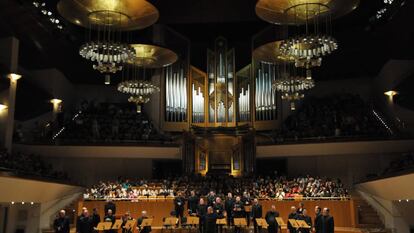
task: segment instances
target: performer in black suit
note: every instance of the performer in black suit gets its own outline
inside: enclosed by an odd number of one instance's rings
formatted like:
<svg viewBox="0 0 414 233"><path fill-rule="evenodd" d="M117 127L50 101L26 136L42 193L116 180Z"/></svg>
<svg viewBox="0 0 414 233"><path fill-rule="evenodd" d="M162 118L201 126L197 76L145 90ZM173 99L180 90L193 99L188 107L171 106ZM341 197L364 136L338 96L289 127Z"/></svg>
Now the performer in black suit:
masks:
<svg viewBox="0 0 414 233"><path fill-rule="evenodd" d="M314 232L317 233L322 233L322 218L321 207L317 206L315 206L315 212L316 216L315 214L314 225L313 225L314 227Z"/></svg>
<svg viewBox="0 0 414 233"><path fill-rule="evenodd" d="M227 215L227 222L228 226L234 225L233 224L233 214L234 200L232 194L233 193L228 193L227 197L225 201L225 208Z"/></svg>
<svg viewBox="0 0 414 233"><path fill-rule="evenodd" d="M250 214L254 225L254 233L260 232L260 227L258 227L256 220L258 218L262 218L262 207L259 203L257 198L256 197L253 201L252 209Z"/></svg>
<svg viewBox="0 0 414 233"><path fill-rule="evenodd" d="M238 196L237 196L233 206L233 217L236 218L243 218L245 217L244 206L242 202L240 197ZM241 232L241 228L239 227L235 227L235 233L239 233Z"/></svg>
<svg viewBox="0 0 414 233"><path fill-rule="evenodd" d="M94 207L92 217L93 227L97 227L97 226L101 220L100 216L98 212L98 210L99 209L95 208Z"/></svg>
<svg viewBox="0 0 414 233"><path fill-rule="evenodd" d="M296 220L297 218L297 214L296 207L294 206L291 207L291 212L288 216L288 220L290 219L294 219ZM287 223L288 233L296 233L296 228L295 228L291 225L289 221Z"/></svg>
<svg viewBox="0 0 414 233"><path fill-rule="evenodd" d="M222 219L225 218L225 206L224 206L220 197L217 197L215 201L214 208L213 206L214 211L216 214L218 219ZM223 231L223 225L219 225L218 227L219 229L219 233L222 233Z"/></svg>
<svg viewBox="0 0 414 233"><path fill-rule="evenodd" d="M54 222L53 226L54 226L55 233L69 233L70 231L70 223L68 218L66 215L66 213L64 209L60 210L58 215Z"/></svg>
<svg viewBox="0 0 414 233"><path fill-rule="evenodd" d="M200 198L199 203L197 207L197 217L199 217L199 227L200 233L203 233L205 218L205 217L207 213L207 205L205 203L203 198Z"/></svg>
<svg viewBox="0 0 414 233"><path fill-rule="evenodd" d="M214 191L210 191L208 195L207 196L207 205L209 206L213 206L216 198L215 192Z"/></svg>
<svg viewBox="0 0 414 233"><path fill-rule="evenodd" d="M278 223L275 218L278 217L279 217L279 212L276 211L275 205L272 205L271 208L271 210L266 213L265 219L268 225L268 233L277 233L279 228Z"/></svg>
<svg viewBox="0 0 414 233"><path fill-rule="evenodd" d="M112 222L112 223L111 227L115 222L115 215L114 217L112 209L108 209L107 213L104 218L103 221L104 222ZM105 233L116 233L116 230L106 230Z"/></svg>
<svg viewBox="0 0 414 233"><path fill-rule="evenodd" d="M207 214L205 217L205 233L215 233L217 232L216 227L217 215L214 211L213 207L209 206L207 210Z"/></svg>
<svg viewBox="0 0 414 233"><path fill-rule="evenodd" d="M245 191L243 194L243 196L241 200L242 201L244 206L251 206L251 200L250 195L249 193ZM250 225L250 213L248 213L248 212L244 210L244 214L246 219L247 225L248 228Z"/></svg>
<svg viewBox="0 0 414 233"><path fill-rule="evenodd" d="M177 219L178 217L181 223L181 220L184 215L185 198L183 196L181 192L178 192L178 194L176 198L175 196L174 203L175 212Z"/></svg>
<svg viewBox="0 0 414 233"><path fill-rule="evenodd" d="M300 215L302 214L304 207L304 203L302 202L300 202L297 209L297 214Z"/></svg>
<svg viewBox="0 0 414 233"><path fill-rule="evenodd" d="M199 199L196 195L194 190L193 189L190 193L190 197L188 199L188 213L191 215L196 215L197 211L197 207L198 205Z"/></svg>
<svg viewBox="0 0 414 233"><path fill-rule="evenodd" d="M144 210L144 211L141 212L141 218L140 216L137 220L137 222L139 233L150 233L152 231L151 226L141 226L144 219L148 219L147 213L148 212Z"/></svg>
<svg viewBox="0 0 414 233"><path fill-rule="evenodd" d="M86 208L82 211L84 212L78 217L76 227L76 233L92 233L93 231L93 220L90 216L88 211Z"/></svg>
<svg viewBox="0 0 414 233"><path fill-rule="evenodd" d="M312 228L312 221L311 217L307 214L307 210L304 208L303 207L301 214L299 214L297 218L298 220L302 220L306 222L309 227L310 225L310 228L301 228L299 229L300 233L310 233L310 232Z"/></svg>
<svg viewBox="0 0 414 233"><path fill-rule="evenodd" d="M131 233L133 232L133 228L132 227L128 229L125 228L126 224L128 220L132 220L133 218L131 216L129 211L128 211L122 216L121 220L122 218L121 230L122 228L122 233Z"/></svg>
<svg viewBox="0 0 414 233"><path fill-rule="evenodd" d="M114 216L116 213L116 206L114 202L112 200L108 199L106 205L105 203L104 209L105 213L108 213L108 210L111 209Z"/></svg>
<svg viewBox="0 0 414 233"><path fill-rule="evenodd" d="M333 216L330 215L330 211L329 208L325 207L323 210L322 215L323 215L321 219L321 223L322 228L321 233L334 233L334 220Z"/></svg>

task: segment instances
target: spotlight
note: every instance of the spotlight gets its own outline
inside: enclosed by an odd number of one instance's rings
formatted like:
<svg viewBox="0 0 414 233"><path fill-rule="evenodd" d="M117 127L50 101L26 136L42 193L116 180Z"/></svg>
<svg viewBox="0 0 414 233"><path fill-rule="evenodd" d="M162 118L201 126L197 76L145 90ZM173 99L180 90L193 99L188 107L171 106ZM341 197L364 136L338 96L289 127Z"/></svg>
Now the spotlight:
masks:
<svg viewBox="0 0 414 233"><path fill-rule="evenodd" d="M24 203L26 202L21 202L22 205L26 204Z"/></svg>
<svg viewBox="0 0 414 233"><path fill-rule="evenodd" d="M13 73L9 73L11 74L8 74L8 78L12 80L12 81L16 81L22 77L20 74Z"/></svg>
<svg viewBox="0 0 414 233"><path fill-rule="evenodd" d="M49 11L48 10L47 15L51 16L53 14L51 13L53 12Z"/></svg>
<svg viewBox="0 0 414 233"><path fill-rule="evenodd" d="M13 201L10 203L13 205L16 203Z"/></svg>
<svg viewBox="0 0 414 233"><path fill-rule="evenodd" d="M9 107L7 105L1 104L0 105L0 112L7 109Z"/></svg>
<svg viewBox="0 0 414 233"><path fill-rule="evenodd" d="M390 91L386 91L385 90L384 95L386 95L392 98L394 96L398 94L398 92L393 90L388 90Z"/></svg>
<svg viewBox="0 0 414 233"><path fill-rule="evenodd" d="M401 202L401 200L398 200L398 202Z"/></svg>
<svg viewBox="0 0 414 233"><path fill-rule="evenodd" d="M57 19L55 19L55 23L58 24L60 21Z"/></svg>
<svg viewBox="0 0 414 233"><path fill-rule="evenodd" d="M32 205L35 203L33 202L29 203Z"/></svg>

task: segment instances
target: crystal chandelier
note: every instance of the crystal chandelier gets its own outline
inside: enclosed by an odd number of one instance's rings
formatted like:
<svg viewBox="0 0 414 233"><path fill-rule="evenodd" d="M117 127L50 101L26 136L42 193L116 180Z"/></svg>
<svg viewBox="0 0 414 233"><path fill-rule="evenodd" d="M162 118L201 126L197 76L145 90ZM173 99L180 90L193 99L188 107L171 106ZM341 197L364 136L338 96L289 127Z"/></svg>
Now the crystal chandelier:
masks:
<svg viewBox="0 0 414 233"><path fill-rule="evenodd" d="M159 87L147 81L141 80L127 80L129 81L124 81L118 84L118 91L122 93L130 95L129 99L128 97L128 102L136 104L137 108L137 112L140 113L141 111L142 105L149 102L150 100L151 95L160 91Z"/></svg>
<svg viewBox="0 0 414 233"><path fill-rule="evenodd" d="M286 25L286 39L282 40L278 49L280 54L288 58L294 62L295 67L307 69L307 76L311 76L311 68L321 66L322 62L322 57L326 56L338 49L338 42L330 35L332 31L331 18L331 14L329 6L321 2L317 2L310 0L308 0L292 6L285 10L285 19L289 24ZM296 26L293 28L288 26L292 25Z"/></svg>
<svg viewBox="0 0 414 233"><path fill-rule="evenodd" d="M281 93L281 97L283 100L294 101L304 98L304 92L314 87L315 85L314 80L310 78L307 78L299 76L289 76L287 77L279 78L274 81L272 85L272 88L280 93Z"/></svg>
<svg viewBox="0 0 414 233"><path fill-rule="evenodd" d="M87 42L82 45L79 50L79 54L84 58L92 62L92 68L105 75L105 84L110 84L110 75L122 70L124 65L135 58L136 52L127 42L130 40L128 31L145 28L155 23L159 16L158 10L150 3L146 1L114 0L60 0L57 6L59 13L67 20L76 25L86 28L86 32L85 37Z"/></svg>

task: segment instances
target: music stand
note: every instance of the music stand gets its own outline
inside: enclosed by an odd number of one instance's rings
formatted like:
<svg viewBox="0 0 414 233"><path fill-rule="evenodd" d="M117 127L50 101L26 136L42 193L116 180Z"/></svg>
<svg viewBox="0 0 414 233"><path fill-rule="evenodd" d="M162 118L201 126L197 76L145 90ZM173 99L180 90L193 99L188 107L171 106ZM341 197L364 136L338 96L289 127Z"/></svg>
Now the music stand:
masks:
<svg viewBox="0 0 414 233"><path fill-rule="evenodd" d="M126 224L124 226L125 229L130 230L128 229L133 229L134 225L135 227L136 221L135 219L130 219L132 220L127 220Z"/></svg>
<svg viewBox="0 0 414 233"><path fill-rule="evenodd" d="M170 230L171 228L171 233L173 232L173 227L178 224L179 219L175 217L166 217L163 223L163 227L164 225L165 229L168 229L170 227L171 227Z"/></svg>
<svg viewBox="0 0 414 233"><path fill-rule="evenodd" d="M296 220L296 221L300 228L310 229L311 227L303 220Z"/></svg>
<svg viewBox="0 0 414 233"><path fill-rule="evenodd" d="M300 228L300 227L296 220L294 219L288 219L288 221L291 225L293 227L297 229Z"/></svg>
<svg viewBox="0 0 414 233"><path fill-rule="evenodd" d="M189 216L187 217L187 221L186 223L189 228L190 233L191 232L192 228L197 228L197 227L199 224L199 217L193 216Z"/></svg>
<svg viewBox="0 0 414 233"><path fill-rule="evenodd" d="M255 221L256 219L257 226L261 228L262 229L267 229L268 227L268 225L265 219L263 218L256 218Z"/></svg>
<svg viewBox="0 0 414 233"><path fill-rule="evenodd" d="M278 224L280 231L282 231L282 226L285 227L287 225L284 221L282 217L277 217L275 218Z"/></svg>
<svg viewBox="0 0 414 233"><path fill-rule="evenodd" d="M216 225L223 225L223 226L227 225L227 221L226 218L221 218L216 220Z"/></svg>
<svg viewBox="0 0 414 233"><path fill-rule="evenodd" d="M242 228L243 227L244 229L247 225L247 222L245 218L234 218L234 226Z"/></svg>
<svg viewBox="0 0 414 233"><path fill-rule="evenodd" d="M116 220L114 224L113 224L111 229L113 230L117 230L121 227L122 223L122 220L118 219L119 220Z"/></svg>
<svg viewBox="0 0 414 233"><path fill-rule="evenodd" d="M100 231L110 230L112 225L112 222L101 222L99 223L98 223L97 227L94 228L95 230Z"/></svg>

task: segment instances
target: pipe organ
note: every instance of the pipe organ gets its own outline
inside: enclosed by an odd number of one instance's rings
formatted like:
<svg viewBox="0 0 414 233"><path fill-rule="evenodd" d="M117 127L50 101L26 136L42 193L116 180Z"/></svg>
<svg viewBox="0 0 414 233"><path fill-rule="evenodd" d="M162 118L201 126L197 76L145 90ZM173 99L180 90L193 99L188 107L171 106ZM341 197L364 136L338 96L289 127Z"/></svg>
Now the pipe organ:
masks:
<svg viewBox="0 0 414 233"><path fill-rule="evenodd" d="M272 83L275 79L277 70L275 65L267 63L260 62L256 68L255 75L255 103L256 121L264 121L275 120L277 119L276 102L276 92L272 88Z"/></svg>
<svg viewBox="0 0 414 233"><path fill-rule="evenodd" d="M207 55L208 94L208 112L209 122L211 126L234 126L236 121L235 116L236 111L235 82L234 49L227 50L227 41L223 38L218 38L215 42L215 51L208 50Z"/></svg>
<svg viewBox="0 0 414 233"><path fill-rule="evenodd" d="M185 65L178 63L164 68L165 84L165 110L166 112L165 117L165 121L170 122L182 122L187 121L187 70Z"/></svg>
<svg viewBox="0 0 414 233"><path fill-rule="evenodd" d="M205 87L206 89L205 82L206 77L203 73L203 72L193 67L191 67L191 86L192 94L191 92L192 110L192 122L197 124L200 123L204 123L205 121L205 109L206 103L205 92L206 94Z"/></svg>
<svg viewBox="0 0 414 233"><path fill-rule="evenodd" d="M241 122L246 122L250 121L251 110L250 107L251 103L250 98L250 94L252 90L251 79L251 65L249 65L237 72L237 77L238 109L238 121Z"/></svg>

